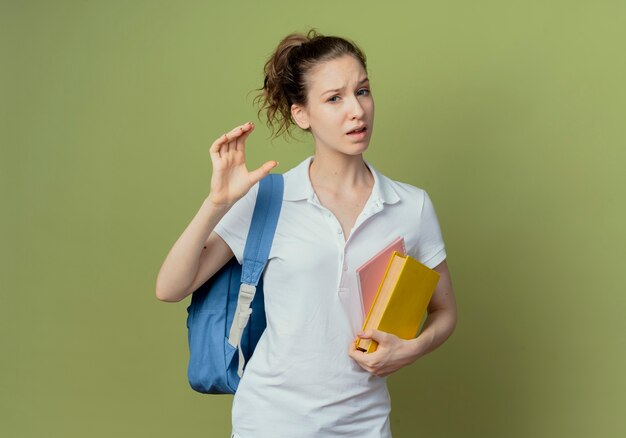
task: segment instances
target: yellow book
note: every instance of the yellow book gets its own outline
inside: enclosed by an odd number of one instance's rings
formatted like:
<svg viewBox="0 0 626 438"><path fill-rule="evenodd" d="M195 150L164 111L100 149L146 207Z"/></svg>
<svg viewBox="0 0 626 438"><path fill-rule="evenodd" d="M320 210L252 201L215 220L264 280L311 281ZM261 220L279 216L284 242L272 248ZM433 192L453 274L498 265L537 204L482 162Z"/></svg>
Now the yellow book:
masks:
<svg viewBox="0 0 626 438"><path fill-rule="evenodd" d="M416 336L424 317L429 302L433 294L439 279L439 273L429 268L408 255L406 256L394 251L392 255L374 301L363 326L363 330L374 329L393 334L403 339L411 339ZM369 339L357 339L356 348L367 353L375 351L378 343Z"/></svg>

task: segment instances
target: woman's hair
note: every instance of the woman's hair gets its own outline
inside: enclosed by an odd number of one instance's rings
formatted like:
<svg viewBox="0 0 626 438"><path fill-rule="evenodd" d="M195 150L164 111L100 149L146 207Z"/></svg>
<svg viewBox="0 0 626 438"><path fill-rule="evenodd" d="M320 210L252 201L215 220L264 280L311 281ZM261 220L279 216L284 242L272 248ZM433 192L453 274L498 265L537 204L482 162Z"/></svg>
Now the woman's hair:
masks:
<svg viewBox="0 0 626 438"><path fill-rule="evenodd" d="M307 92L306 85L306 75L316 64L339 58L345 55L353 55L367 71L365 55L355 43L346 39L334 36L325 36L318 33L314 28L305 33L293 33L284 38L279 44L264 66L264 84L255 100L260 106L259 113L267 111L267 124L271 131L274 138L286 133L291 135L290 128L294 123L291 116L291 105L296 104L305 105Z"/></svg>

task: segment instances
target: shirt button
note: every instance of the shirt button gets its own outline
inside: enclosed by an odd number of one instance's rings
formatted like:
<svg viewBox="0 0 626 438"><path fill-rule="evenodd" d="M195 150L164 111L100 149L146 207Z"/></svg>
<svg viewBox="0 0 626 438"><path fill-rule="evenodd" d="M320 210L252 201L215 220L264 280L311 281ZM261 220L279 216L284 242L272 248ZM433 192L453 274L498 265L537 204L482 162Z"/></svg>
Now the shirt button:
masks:
<svg viewBox="0 0 626 438"><path fill-rule="evenodd" d="M337 229L337 234L342 234L342 229L340 228Z"/></svg>
<svg viewBox="0 0 626 438"><path fill-rule="evenodd" d="M344 262L343 267L343 271L347 271L348 269L347 263L346 265Z"/></svg>

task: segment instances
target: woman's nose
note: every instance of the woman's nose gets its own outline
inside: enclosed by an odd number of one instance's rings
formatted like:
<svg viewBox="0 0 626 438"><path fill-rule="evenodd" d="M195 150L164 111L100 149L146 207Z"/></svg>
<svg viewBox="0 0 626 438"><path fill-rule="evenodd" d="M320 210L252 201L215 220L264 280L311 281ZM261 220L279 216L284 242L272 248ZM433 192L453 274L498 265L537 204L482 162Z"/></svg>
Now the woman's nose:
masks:
<svg viewBox="0 0 626 438"><path fill-rule="evenodd" d="M354 97L353 98L353 102L351 106L351 112L350 117L353 118L360 118L363 116L364 112L363 106L356 96Z"/></svg>

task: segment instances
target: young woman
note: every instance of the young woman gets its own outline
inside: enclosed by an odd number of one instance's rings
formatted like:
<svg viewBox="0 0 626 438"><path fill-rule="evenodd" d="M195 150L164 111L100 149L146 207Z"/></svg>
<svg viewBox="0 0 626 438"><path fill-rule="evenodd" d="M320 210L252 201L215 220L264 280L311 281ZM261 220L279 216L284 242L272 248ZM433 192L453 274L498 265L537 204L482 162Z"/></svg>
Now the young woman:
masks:
<svg viewBox="0 0 626 438"><path fill-rule="evenodd" d="M282 208L264 279L267 327L250 359L233 401L233 438L288 438L349 436L378 438L391 436L389 423L390 403L385 377L439 347L451 334L456 324L456 306L447 265L444 244L433 206L425 190L387 178L362 158L373 132L374 102L367 75L366 58L355 44L343 38L324 36L311 31L307 34L292 34L282 40L266 64L261 103L277 135L289 131L293 124L313 135L315 154L284 174L285 188ZM258 186L257 182L279 164L273 160L250 172L245 163L245 143L255 126L248 122L219 137L209 149L213 167L210 191L199 211L168 253L157 278L156 295L162 301L181 301L217 272L233 255L241 262ZM442 274L428 309L428 317L420 336L405 341L391 334L375 331L360 333L363 317L355 270L398 236L404 238L407 253ZM355 349L356 337L375 339L379 344L377 351L367 354Z"/></svg>

